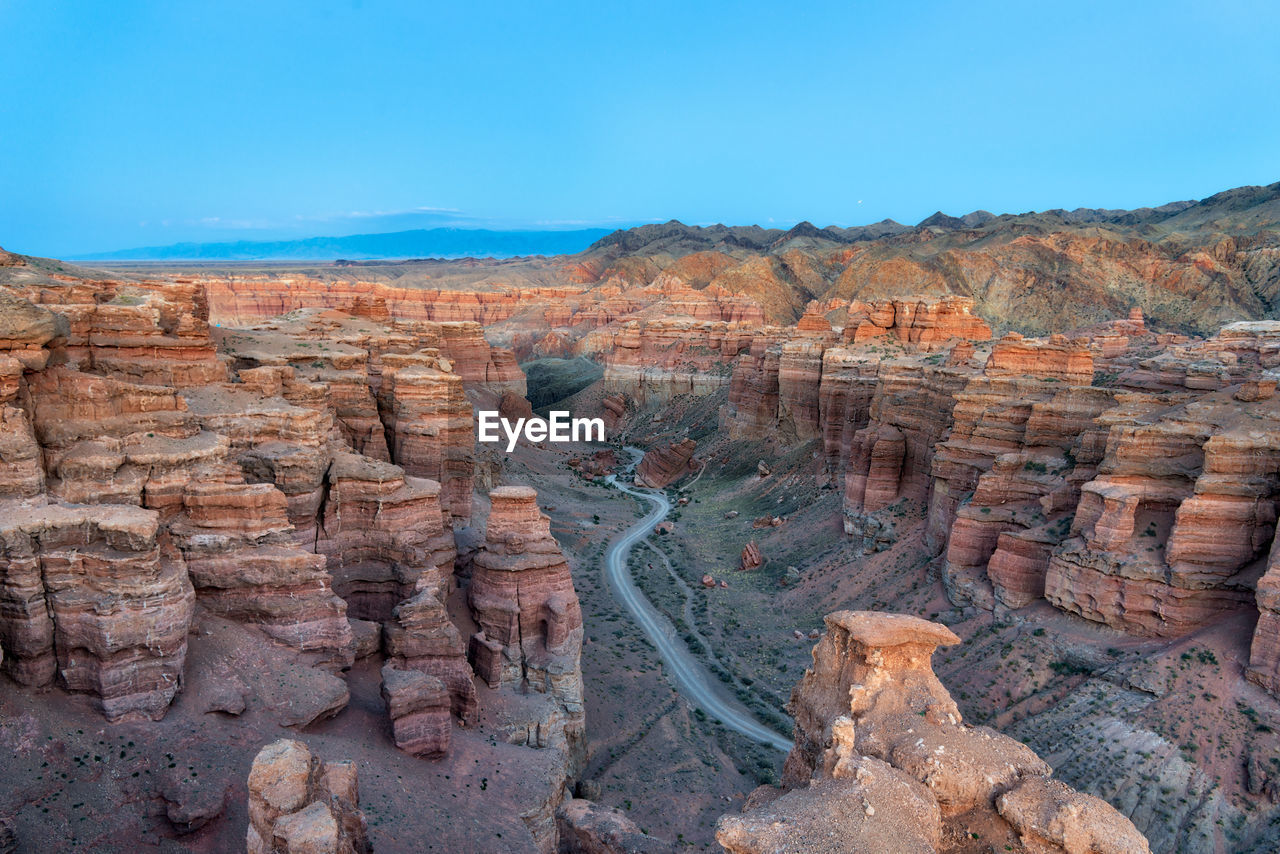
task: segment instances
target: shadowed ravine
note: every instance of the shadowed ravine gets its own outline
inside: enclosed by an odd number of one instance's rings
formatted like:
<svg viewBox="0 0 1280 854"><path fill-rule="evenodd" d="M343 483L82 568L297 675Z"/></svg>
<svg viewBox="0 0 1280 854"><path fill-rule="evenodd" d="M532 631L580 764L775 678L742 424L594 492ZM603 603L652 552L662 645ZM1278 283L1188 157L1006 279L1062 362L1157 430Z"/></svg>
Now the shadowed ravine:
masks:
<svg viewBox="0 0 1280 854"><path fill-rule="evenodd" d="M753 740L785 752L791 748L791 742L759 721L742 705L723 691L719 682L682 642L674 628L636 586L627 567L627 558L633 546L645 538L672 508L664 493L628 487L611 474L606 481L621 490L653 505L653 510L619 536L605 554L605 572L615 597L630 613L659 653L678 689L688 700L727 727Z"/></svg>

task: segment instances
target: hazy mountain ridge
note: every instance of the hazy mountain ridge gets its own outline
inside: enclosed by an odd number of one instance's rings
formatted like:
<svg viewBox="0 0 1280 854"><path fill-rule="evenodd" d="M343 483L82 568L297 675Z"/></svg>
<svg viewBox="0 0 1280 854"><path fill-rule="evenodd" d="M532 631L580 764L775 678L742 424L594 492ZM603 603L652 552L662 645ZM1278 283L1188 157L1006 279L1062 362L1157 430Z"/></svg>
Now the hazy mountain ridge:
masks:
<svg viewBox="0 0 1280 854"><path fill-rule="evenodd" d="M504 257L569 254L579 251L608 232L604 227L569 230L509 230L434 228L382 233L272 241L187 242L161 246L140 247L80 256L82 260L300 260L436 257Z"/></svg>

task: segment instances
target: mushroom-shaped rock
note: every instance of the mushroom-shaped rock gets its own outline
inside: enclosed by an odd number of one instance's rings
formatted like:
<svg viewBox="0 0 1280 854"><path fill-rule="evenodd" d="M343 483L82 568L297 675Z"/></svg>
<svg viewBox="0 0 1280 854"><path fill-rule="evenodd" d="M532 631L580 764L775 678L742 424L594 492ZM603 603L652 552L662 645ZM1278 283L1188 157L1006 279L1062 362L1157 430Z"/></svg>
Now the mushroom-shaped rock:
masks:
<svg viewBox="0 0 1280 854"><path fill-rule="evenodd" d="M783 795L752 794L746 815L722 818L716 838L730 852L934 851L944 839L968 839L975 828L996 849L1019 843L1034 854L1110 854L1121 851L1148 854L1148 845L1129 820L1098 799L1084 796L1049 778L1052 769L1024 745L989 728L967 726L929 664L935 647L960 642L947 627L911 616L873 612L841 611L826 616L827 632L813 650L813 663L793 692L789 708L795 717L795 744L783 768Z"/></svg>

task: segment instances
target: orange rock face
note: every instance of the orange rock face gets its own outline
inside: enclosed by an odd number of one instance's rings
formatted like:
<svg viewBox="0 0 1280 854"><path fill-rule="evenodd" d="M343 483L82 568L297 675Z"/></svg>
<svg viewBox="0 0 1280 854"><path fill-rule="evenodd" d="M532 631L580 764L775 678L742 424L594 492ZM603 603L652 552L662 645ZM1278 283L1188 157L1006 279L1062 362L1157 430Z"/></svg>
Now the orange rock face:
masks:
<svg viewBox="0 0 1280 854"><path fill-rule="evenodd" d="M931 487L930 474L935 446L952 427L956 397L977 369L968 364L950 365L932 357L906 356L881 362L865 428L852 433L845 472L844 529L868 553L888 547L898 538L892 517L878 511L899 500L924 501ZM901 457L898 452L898 435L901 439ZM871 508L866 504L870 488Z"/></svg>
<svg viewBox="0 0 1280 854"><path fill-rule="evenodd" d="M1076 498L1066 478L1072 471L1078 436L1114 401L1113 393L1089 387L1093 377L1092 358L1084 344L1072 345L1059 340L1031 341L1006 337L996 344L981 375L971 379L956 399L952 434L936 447L932 468L933 484L928 536L933 543L947 543L944 582L952 599L992 607L997 592L986 571L1003 532L1036 529L1035 536L1054 545L1064 534ZM1038 581L1023 577L1015 585L1036 586ZM1032 564L1014 561L1025 572Z"/></svg>
<svg viewBox="0 0 1280 854"><path fill-rule="evenodd" d="M642 404L665 401L678 394L707 394L730 382L730 361L750 345L752 326L720 321L699 321L688 318L669 317L644 321L631 321L616 329L606 329L590 334L584 339L581 352L603 354L605 366L604 384L612 392L626 394Z"/></svg>
<svg viewBox="0 0 1280 854"><path fill-rule="evenodd" d="M399 604L384 630L384 644L389 660L388 666L394 665L398 670L419 672L438 678L446 691L448 712L464 726L475 722L478 706L472 671L466 657L466 646L461 635L450 619L441 600L422 583L421 588L414 596Z"/></svg>
<svg viewBox="0 0 1280 854"><path fill-rule="evenodd" d="M606 430L610 433L617 431L627 412L627 402L624 395L607 395L602 400L602 415L605 422Z"/></svg>
<svg viewBox="0 0 1280 854"><path fill-rule="evenodd" d="M1261 686L1275 696L1280 696L1280 547L1273 544L1265 573L1258 581L1256 589L1256 602L1259 612L1259 618L1252 641L1246 678Z"/></svg>
<svg viewBox="0 0 1280 854"><path fill-rule="evenodd" d="M799 339L782 344L778 362L778 400L777 421L780 429L802 441L818 436L820 429L820 390L825 342L821 340Z"/></svg>
<svg viewBox="0 0 1280 854"><path fill-rule="evenodd" d="M226 325L241 325L307 308L337 309L353 315L379 320L396 319L410 321L491 323L511 317L522 299L519 289L504 289L491 292L435 290L397 287L376 282L344 281L320 281L299 277L275 276L209 276L199 281L208 291L212 319ZM571 288L565 294L581 292Z"/></svg>
<svg viewBox="0 0 1280 854"><path fill-rule="evenodd" d="M764 564L764 559L756 542L752 539L743 549L740 556L739 571L748 571L760 568Z"/></svg>
<svg viewBox="0 0 1280 854"><path fill-rule="evenodd" d="M525 486L504 486L493 489L485 543L473 560L473 574L467 602L480 629L470 640L469 655L476 673L491 686L543 694L550 707L542 714L550 726L538 736L547 744L567 750L575 766L583 760L584 732L583 686L579 661L583 635L581 611L568 566L549 528L549 519L538 510L536 490Z"/></svg>
<svg viewBox="0 0 1280 854"><path fill-rule="evenodd" d="M315 546L318 553L326 556L334 588L348 604L348 615L354 618L386 622L397 604L415 595L421 585L442 600L450 591L456 550L450 524L441 509L439 482L408 476L397 466L349 453L337 453L327 473L328 490Z"/></svg>
<svg viewBox="0 0 1280 854"><path fill-rule="evenodd" d="M172 547L161 545L158 512L131 506L82 506L9 501L0 503L0 560L6 569L0 579L0 630L6 671L23 685L49 685L56 675L69 690L87 692L110 721L132 716L162 717L180 684L195 596L181 557Z"/></svg>
<svg viewBox="0 0 1280 854"><path fill-rule="evenodd" d="M761 334L752 341L749 351L740 356L734 368L728 394L728 402L721 414L721 424L733 438L761 438L777 425L779 404L779 376L781 349L771 337Z"/></svg>
<svg viewBox="0 0 1280 854"><path fill-rule="evenodd" d="M844 340L851 344L859 344L882 336L927 350L935 349L955 339L983 342L991 337L991 330L981 318L973 314L973 300L955 296L940 298L911 298L865 302L855 301L848 307L848 320L844 328Z"/></svg>
<svg viewBox="0 0 1280 854"><path fill-rule="evenodd" d="M636 481L639 485L654 488L662 488L697 469L693 457L697 445L696 440L685 439L664 447L653 448L646 452L636 469Z"/></svg>
<svg viewBox="0 0 1280 854"><path fill-rule="evenodd" d="M813 651L813 664L793 691L790 708L795 717L795 744L784 765L783 794L752 795L744 814L721 817L716 838L730 852L808 851L936 851L944 839L968 838L971 829L982 826L986 843L1013 850L1150 852L1149 845L1130 820L1099 798L1084 795L1049 777L1051 769L1028 747L989 728L965 725L952 698L931 670L930 659L935 646L960 642L945 626L904 615L845 611L826 616L827 631Z"/></svg>
<svg viewBox="0 0 1280 854"><path fill-rule="evenodd" d="M442 486L441 503L450 515L464 524L470 519L474 474L475 429L471 406L466 396L461 377L452 372L452 365L429 350L410 356L386 356L383 361L380 406L389 437L392 459L408 473L438 481Z"/></svg>

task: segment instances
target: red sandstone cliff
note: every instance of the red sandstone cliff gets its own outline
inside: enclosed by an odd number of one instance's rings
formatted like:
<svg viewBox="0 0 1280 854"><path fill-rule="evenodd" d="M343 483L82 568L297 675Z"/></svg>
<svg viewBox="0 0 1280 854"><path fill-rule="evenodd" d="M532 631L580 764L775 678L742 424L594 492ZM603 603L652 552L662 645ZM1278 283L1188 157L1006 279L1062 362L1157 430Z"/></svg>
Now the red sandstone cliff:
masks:
<svg viewBox="0 0 1280 854"><path fill-rule="evenodd" d="M512 738L534 746L554 746L567 750L575 768L585 759L583 689L579 660L583 637L581 612L568 565L550 531L548 518L539 511L535 489L523 486L503 486L490 491L491 508L484 545L475 557L468 603L480 629L470 640L469 655L478 676L492 686L543 696L544 709L514 711Z"/></svg>

